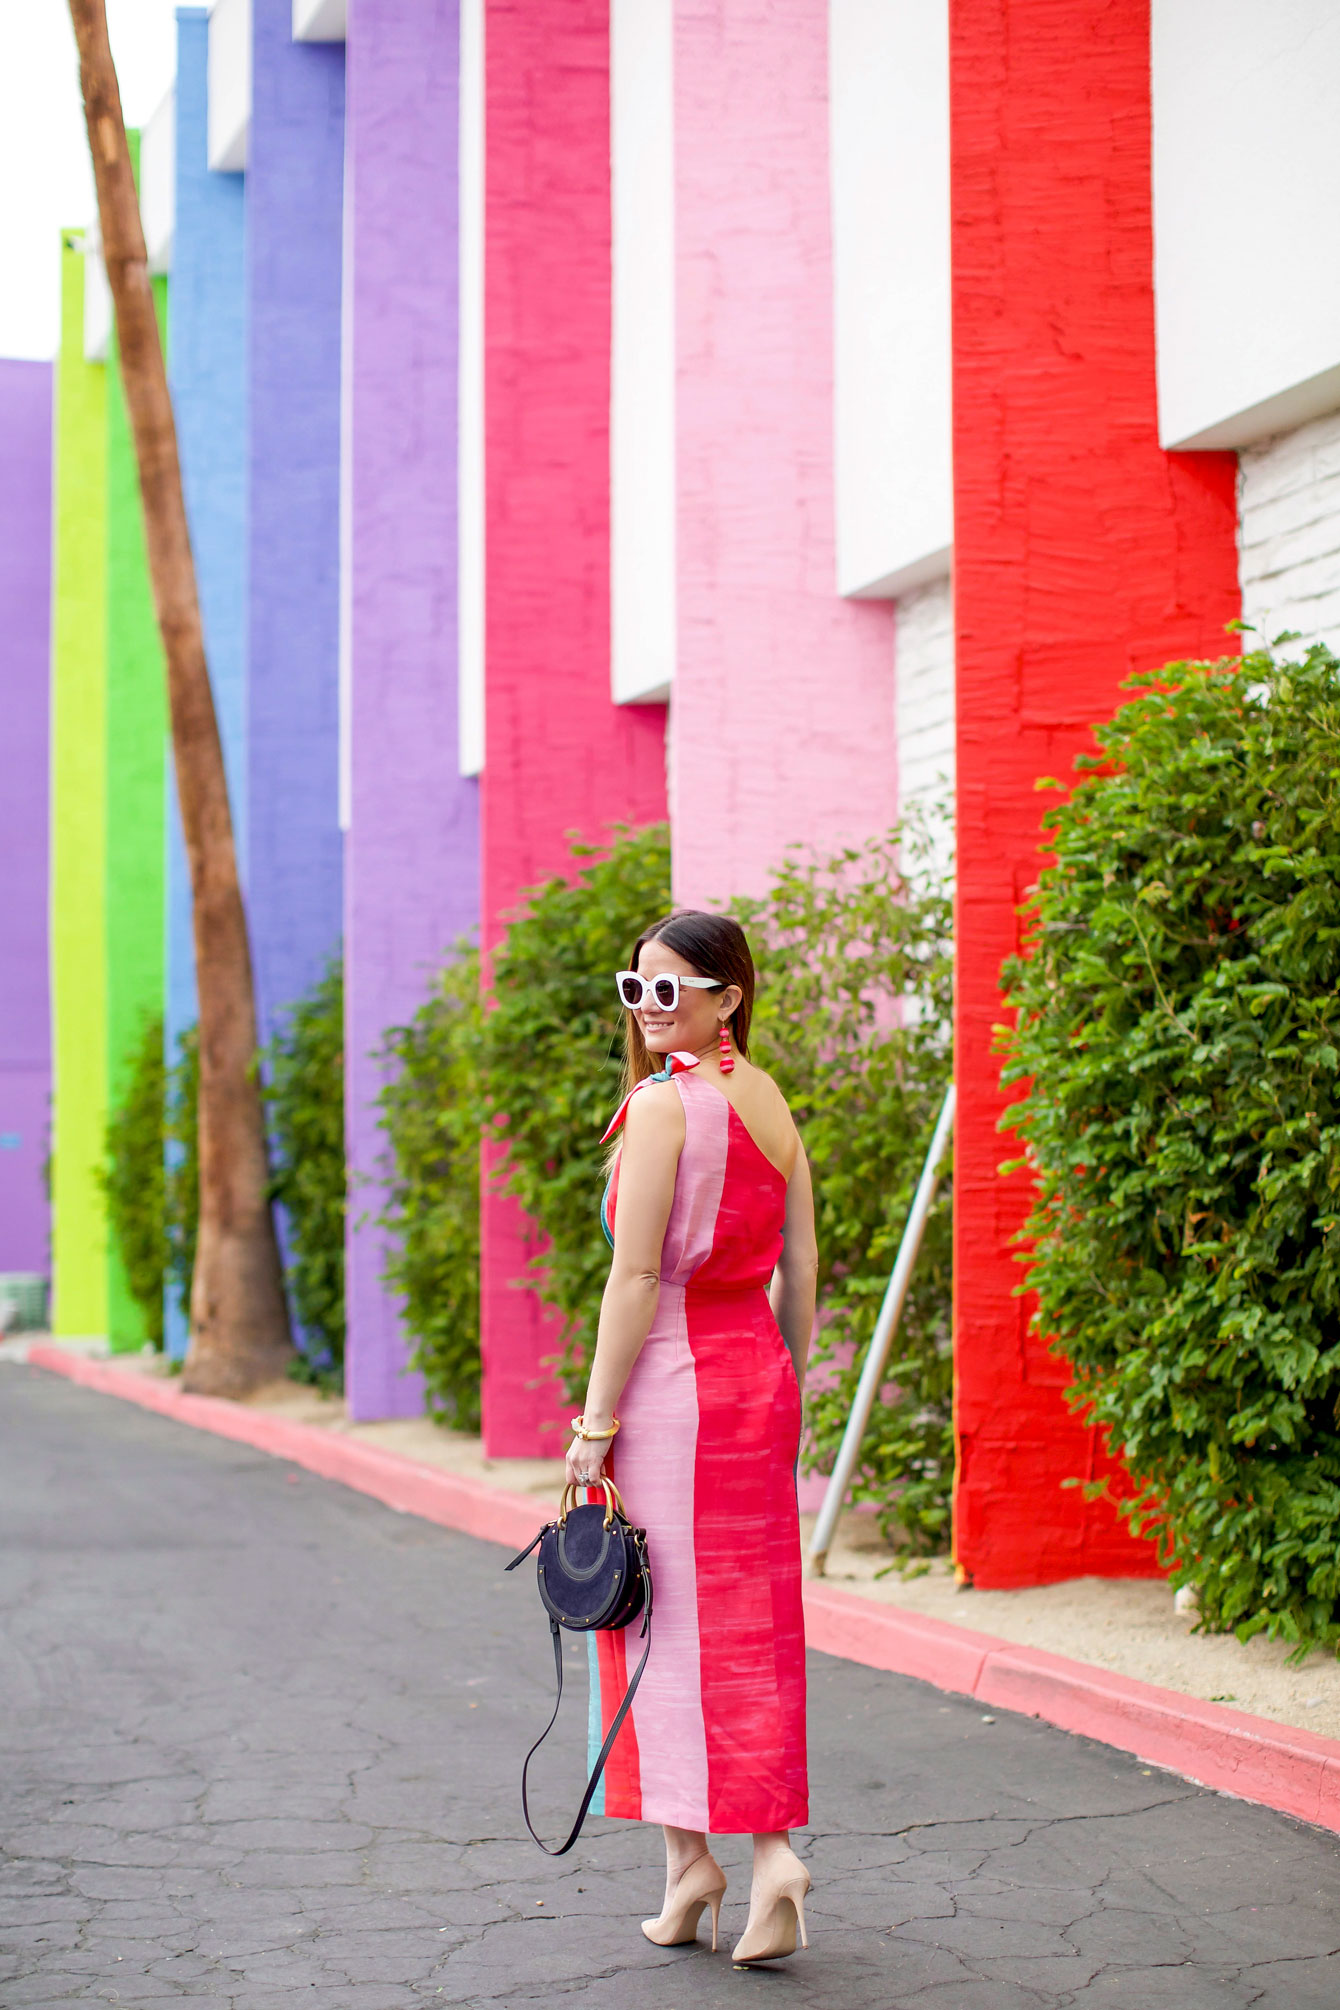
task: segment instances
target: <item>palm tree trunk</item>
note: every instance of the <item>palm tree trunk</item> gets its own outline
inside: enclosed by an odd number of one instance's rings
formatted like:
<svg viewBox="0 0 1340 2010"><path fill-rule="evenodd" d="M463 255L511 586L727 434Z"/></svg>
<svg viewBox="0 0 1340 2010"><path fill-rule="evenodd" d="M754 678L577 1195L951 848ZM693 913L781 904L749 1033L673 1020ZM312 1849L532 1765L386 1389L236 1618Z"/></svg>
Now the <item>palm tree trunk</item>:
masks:
<svg viewBox="0 0 1340 2010"><path fill-rule="evenodd" d="M117 80L108 37L104 0L68 0L80 57L81 85L97 191L103 254L115 310L120 363L137 456L150 576L165 656L175 769L192 890L194 943L199 1009L199 1229L191 1298L191 1333L183 1385L201 1393L241 1396L283 1371L293 1357L277 1242L269 1204L263 1113L256 1064L256 1020L251 964L219 733L208 673L173 417Z"/></svg>

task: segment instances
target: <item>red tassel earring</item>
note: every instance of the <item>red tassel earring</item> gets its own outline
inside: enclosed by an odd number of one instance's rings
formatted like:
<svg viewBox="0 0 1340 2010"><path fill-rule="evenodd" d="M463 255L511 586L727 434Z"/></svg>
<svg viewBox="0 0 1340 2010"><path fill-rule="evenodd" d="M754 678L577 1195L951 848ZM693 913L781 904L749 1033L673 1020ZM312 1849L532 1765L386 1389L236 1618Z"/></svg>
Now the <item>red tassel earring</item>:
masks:
<svg viewBox="0 0 1340 2010"><path fill-rule="evenodd" d="M721 1072L727 1075L734 1071L735 1063L731 1048L731 1039L728 1022L721 1022L719 1034L719 1063Z"/></svg>

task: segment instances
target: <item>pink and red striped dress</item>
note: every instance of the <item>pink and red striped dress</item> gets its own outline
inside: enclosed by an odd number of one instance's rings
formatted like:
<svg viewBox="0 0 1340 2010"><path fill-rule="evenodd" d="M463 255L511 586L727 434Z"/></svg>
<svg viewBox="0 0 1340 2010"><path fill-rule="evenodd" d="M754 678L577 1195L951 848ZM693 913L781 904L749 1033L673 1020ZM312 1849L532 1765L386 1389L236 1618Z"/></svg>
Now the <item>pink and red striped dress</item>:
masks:
<svg viewBox="0 0 1340 2010"><path fill-rule="evenodd" d="M768 1302L767 1287L782 1245L786 1184L717 1087L691 1072L697 1057L676 1055L667 1069L683 1101L686 1133L663 1250L658 1311L618 1407L622 1425L610 1469L632 1522L647 1529L655 1602L653 1647L634 1704L608 1763L594 1811L708 1832L781 1831L807 1823L804 1638L795 1468L802 1418L796 1374ZM587 1635L592 1664L590 1734L594 1755L623 1697L637 1630ZM605 1206L607 1225L617 1205L617 1165ZM606 1135L621 1126L625 1103Z"/></svg>

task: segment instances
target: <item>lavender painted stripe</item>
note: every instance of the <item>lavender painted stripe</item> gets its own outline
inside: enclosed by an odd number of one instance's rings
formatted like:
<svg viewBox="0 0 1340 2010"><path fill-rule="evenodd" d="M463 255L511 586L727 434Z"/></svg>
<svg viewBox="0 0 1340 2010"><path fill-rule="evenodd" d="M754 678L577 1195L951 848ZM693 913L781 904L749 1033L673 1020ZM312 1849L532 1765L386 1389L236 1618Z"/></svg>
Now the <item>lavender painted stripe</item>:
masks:
<svg viewBox="0 0 1340 2010"><path fill-rule="evenodd" d="M0 1271L49 1271L49 1210L44 1185L51 1079L47 912L48 834L48 728L51 565L52 368L47 362L3 361L0 365L0 634L5 638L0 693L4 711L6 771L0 794L0 857L4 862L5 912L4 980L0 987Z"/></svg>
<svg viewBox="0 0 1340 2010"><path fill-rule="evenodd" d="M338 949L342 923L342 848L338 812L339 530L342 210L345 82L343 46L293 42L291 0L253 0L252 104L246 178L246 253L249 464L247 694L248 905L262 1040L270 1037L283 1010L311 987Z"/></svg>
<svg viewBox="0 0 1340 2010"><path fill-rule="evenodd" d="M456 623L457 131L458 17L452 0L354 0L346 45L345 491L348 828L345 855L347 1125L353 1195L347 1251L347 1400L355 1418L416 1413L423 1401L420 1383L404 1372L409 1345L382 1282L383 1238L367 1221L380 1206L383 1144L373 1105L383 1077L374 1054L386 1029L414 1012L453 941L478 919L478 817L476 785L457 771Z"/></svg>

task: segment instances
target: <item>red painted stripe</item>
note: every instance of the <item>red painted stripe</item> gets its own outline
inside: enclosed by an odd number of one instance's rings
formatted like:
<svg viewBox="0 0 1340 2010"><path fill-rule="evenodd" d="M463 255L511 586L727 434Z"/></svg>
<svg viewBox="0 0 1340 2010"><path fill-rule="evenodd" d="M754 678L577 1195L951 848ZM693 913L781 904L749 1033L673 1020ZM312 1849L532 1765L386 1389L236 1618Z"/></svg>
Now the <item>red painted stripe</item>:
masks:
<svg viewBox="0 0 1340 2010"><path fill-rule="evenodd" d="M727 1833L800 1827L807 1819L804 1729L805 1670L798 1527L793 1471L800 1430L800 1403L794 1372L763 1289L705 1288L695 1280L710 1268L727 1266L732 1224L756 1250L759 1236L746 1233L749 1201L775 1212L777 1197L771 1183L764 1184L745 1127L732 1124L713 1254L685 1293L686 1326L697 1378L699 1419L695 1475L695 1528L702 1697L708 1766L709 1827Z"/></svg>
<svg viewBox="0 0 1340 2010"><path fill-rule="evenodd" d="M1101 1446L1072 1420L1062 1398L1068 1372L1028 1330L1013 1242L1030 1202L1026 1179L1000 1180L997 1165L1016 1152L996 1128L1004 1106L991 1031L1002 1018L999 967L1018 944L1017 906L1039 869L1040 776L1066 776L1092 722L1112 715L1124 676L1180 656L1228 653L1224 624L1239 611L1233 454L1165 454L1156 439L1148 0L950 0L958 828L955 1201L956 1400L959 1452L955 1523L956 1557L980 1586L1008 1587L1080 1576L1154 1574L1153 1550L1127 1536L1110 1508L1061 1483L1107 1469Z"/></svg>
<svg viewBox="0 0 1340 2010"><path fill-rule="evenodd" d="M571 833L600 842L614 823L646 824L665 816L664 706L615 706L610 697L609 458L611 261L608 0L485 0L486 760L481 785L481 933L490 950L524 890L554 874L572 874ZM516 1203L486 1180L481 1209L481 1298L485 1438L491 1456L548 1454L567 1414L544 1358L557 1351L558 1327L523 1283L537 1246Z"/></svg>

